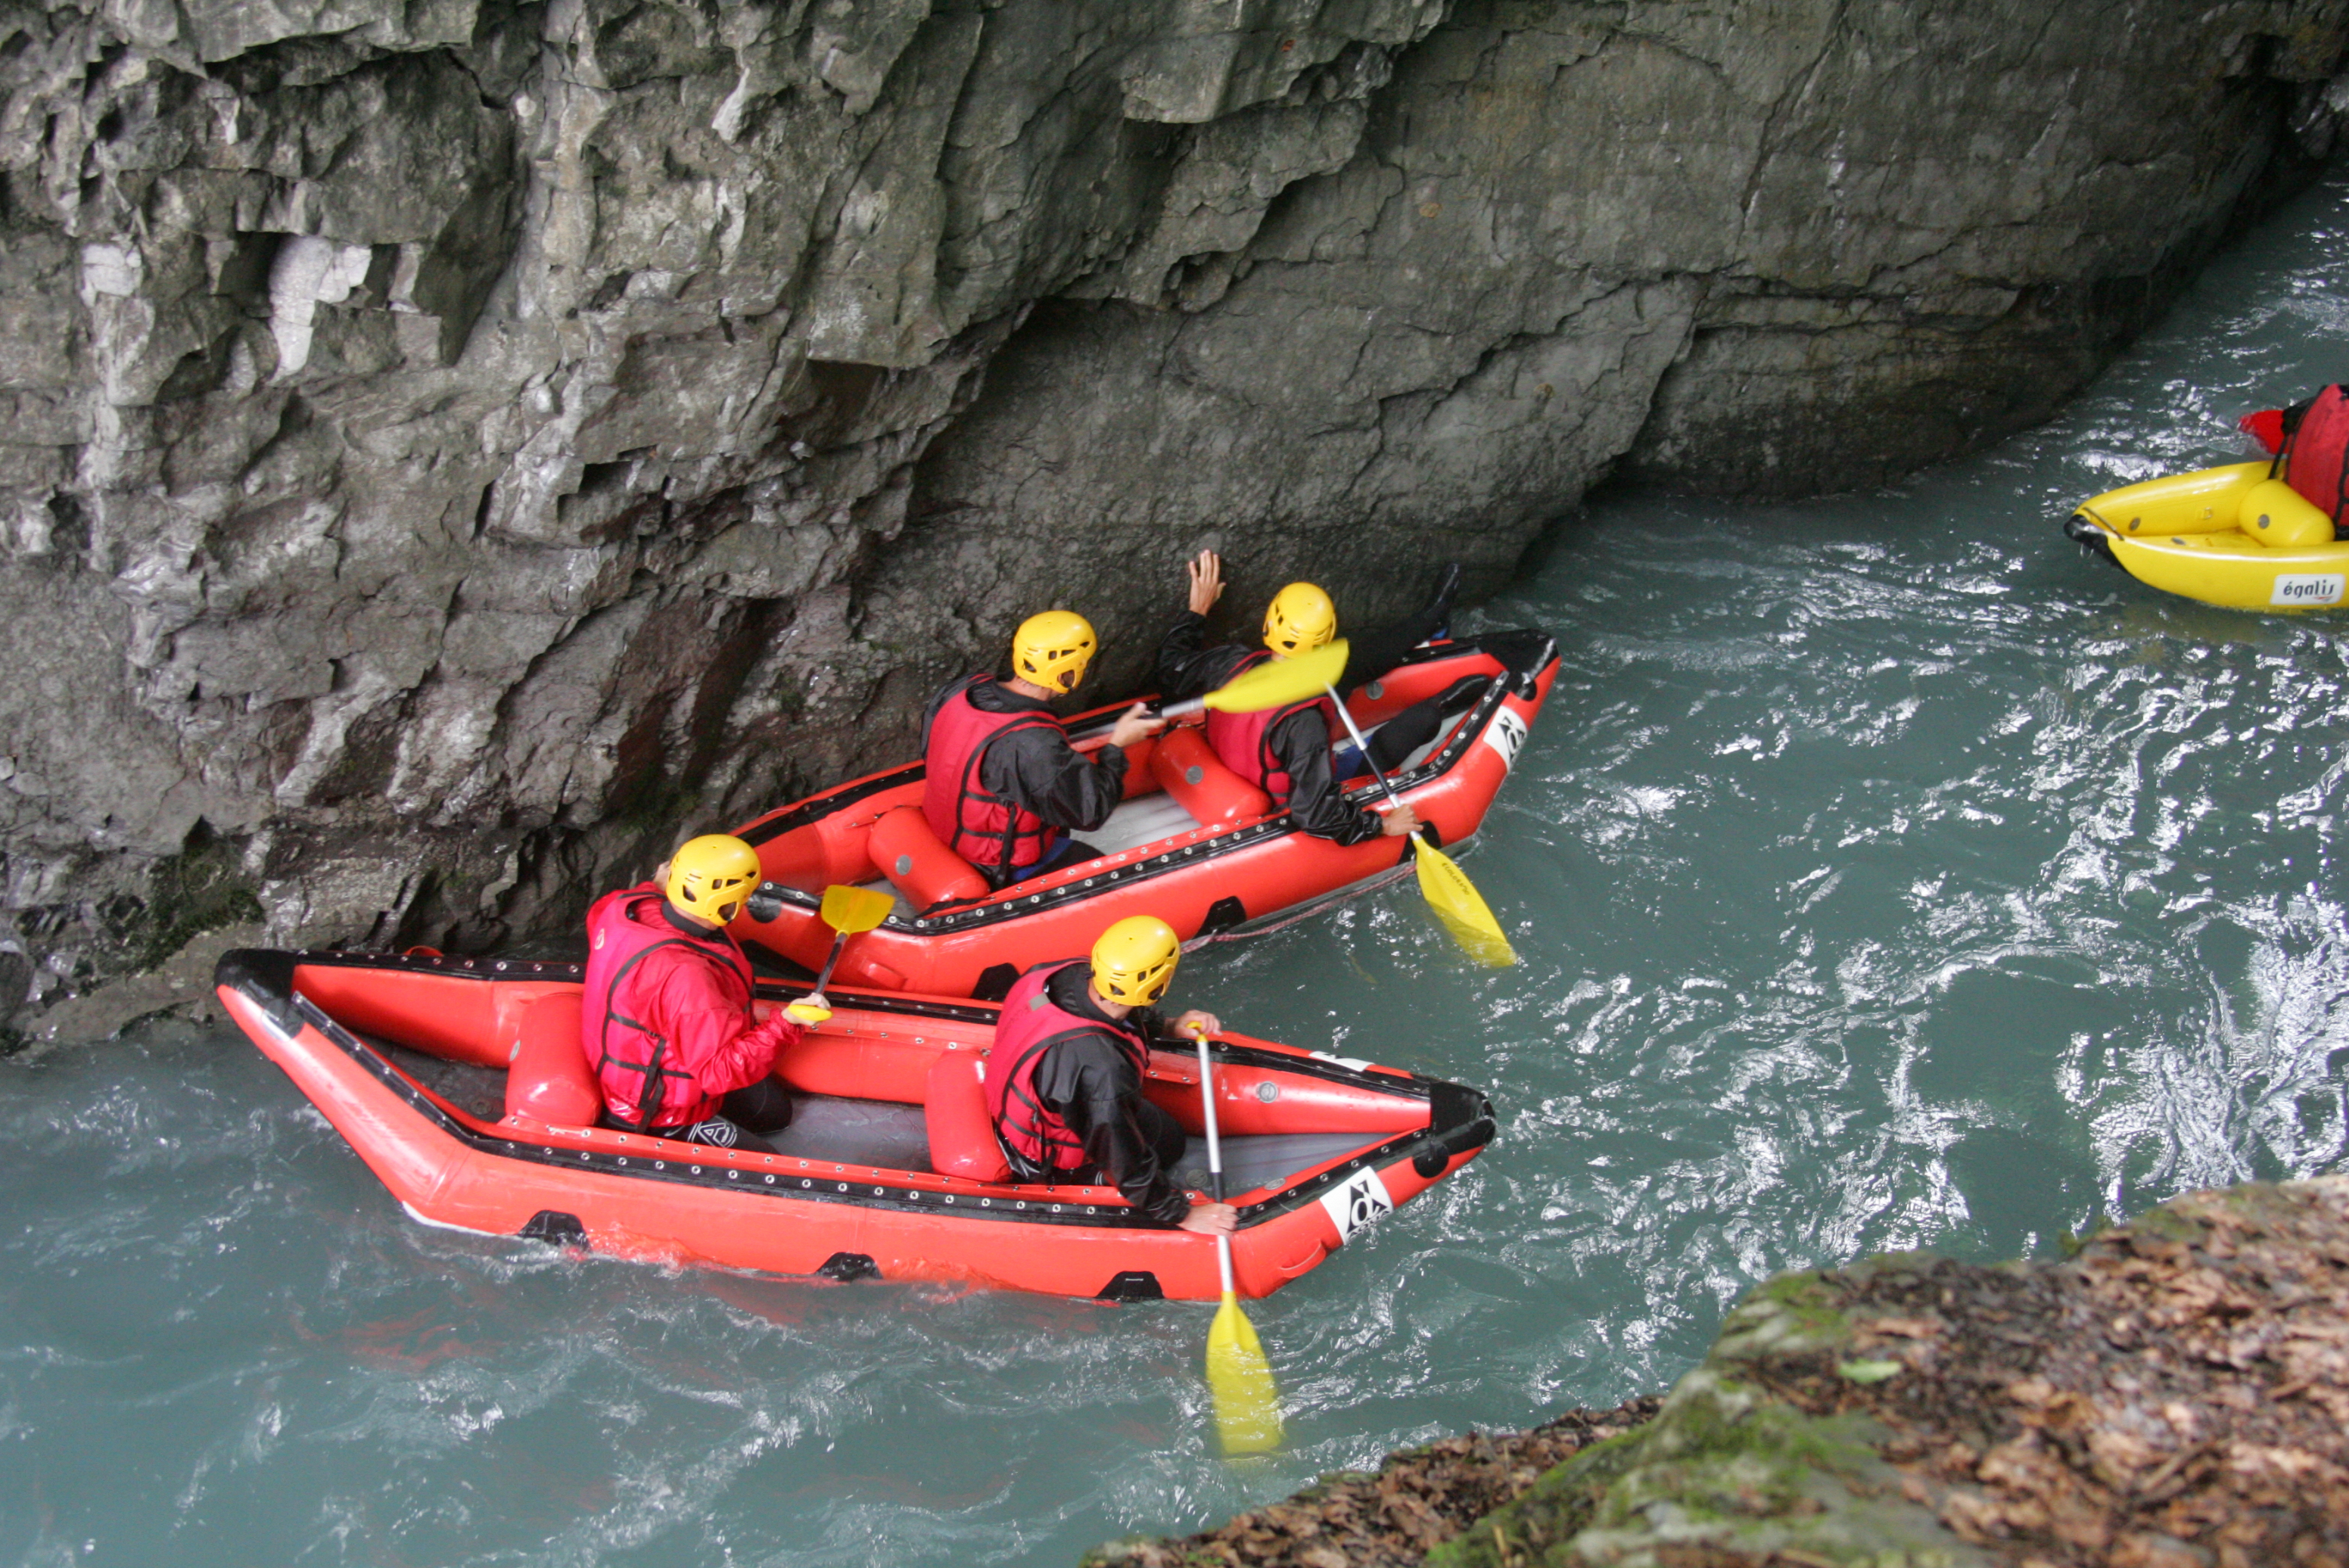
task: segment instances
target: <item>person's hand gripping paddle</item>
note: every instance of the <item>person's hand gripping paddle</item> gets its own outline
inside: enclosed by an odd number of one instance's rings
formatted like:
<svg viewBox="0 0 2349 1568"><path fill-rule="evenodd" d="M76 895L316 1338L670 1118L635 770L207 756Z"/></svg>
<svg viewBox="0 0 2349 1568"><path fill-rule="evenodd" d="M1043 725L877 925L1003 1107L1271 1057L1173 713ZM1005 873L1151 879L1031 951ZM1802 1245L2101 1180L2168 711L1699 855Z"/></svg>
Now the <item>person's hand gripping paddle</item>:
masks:
<svg viewBox="0 0 2349 1568"><path fill-rule="evenodd" d="M890 913L895 903L891 894L876 890L836 883L826 888L821 905L821 917L837 934L812 991L805 999L789 1004L784 1010L793 1021L805 1025L822 1024L833 1015L823 992L850 935L874 929Z"/></svg>
<svg viewBox="0 0 2349 1568"><path fill-rule="evenodd" d="M1210 1327L1206 1352L1206 1372L1222 1446L1227 1455L1262 1453L1278 1446L1284 1435L1278 1397L1270 1368L1254 1328L1237 1303L1229 1235L1216 1236L1222 1290L1221 1304ZM1195 1027L1212 1198L1218 1203L1226 1202L1210 1050L1206 1027Z"/></svg>
<svg viewBox="0 0 2349 1568"><path fill-rule="evenodd" d="M1420 889L1428 903L1465 953L1478 963L1495 967L1508 966L1516 962L1513 950L1491 910L1454 861L1424 839L1414 834L1411 840ZM1395 789L1371 759L1370 747L1334 685L1324 687L1362 759L1363 765L1392 805L1402 803ZM1343 649L1342 641L1330 645Z"/></svg>
<svg viewBox="0 0 2349 1568"><path fill-rule="evenodd" d="M1170 721L1207 709L1228 713L1257 712L1315 697L1343 676L1348 650L1348 642L1340 638L1312 652L1288 659L1276 659L1255 665L1224 686L1202 696L1165 705L1159 713Z"/></svg>

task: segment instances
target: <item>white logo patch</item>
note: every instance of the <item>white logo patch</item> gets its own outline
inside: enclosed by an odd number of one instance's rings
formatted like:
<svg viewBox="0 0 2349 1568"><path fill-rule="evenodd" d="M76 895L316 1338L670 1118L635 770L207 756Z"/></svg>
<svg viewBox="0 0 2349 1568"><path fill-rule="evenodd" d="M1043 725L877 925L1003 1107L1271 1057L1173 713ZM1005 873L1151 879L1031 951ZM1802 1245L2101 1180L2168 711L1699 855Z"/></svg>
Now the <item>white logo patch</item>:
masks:
<svg viewBox="0 0 2349 1568"><path fill-rule="evenodd" d="M1357 1173L1344 1184L1322 1194L1318 1201L1329 1214L1339 1233L1341 1244L1350 1240L1356 1232L1392 1210L1392 1203L1375 1171L1365 1171Z"/></svg>
<svg viewBox="0 0 2349 1568"><path fill-rule="evenodd" d="M1506 770L1511 767L1526 737L1527 727L1524 719L1504 706L1495 710L1494 717L1481 738L1484 744L1489 747L1501 758Z"/></svg>
<svg viewBox="0 0 2349 1568"><path fill-rule="evenodd" d="M2274 580L2270 602L2271 605L2283 606L2335 604L2343 601L2345 586L2349 586L2349 577L2340 573L2279 573Z"/></svg>

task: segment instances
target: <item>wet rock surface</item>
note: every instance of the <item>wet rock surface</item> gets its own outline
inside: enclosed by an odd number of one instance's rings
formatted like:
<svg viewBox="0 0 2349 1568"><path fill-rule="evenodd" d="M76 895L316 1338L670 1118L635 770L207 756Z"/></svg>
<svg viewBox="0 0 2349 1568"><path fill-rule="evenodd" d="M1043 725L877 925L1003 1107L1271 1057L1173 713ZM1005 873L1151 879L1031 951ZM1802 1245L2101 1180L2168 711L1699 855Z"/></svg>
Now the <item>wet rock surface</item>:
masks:
<svg viewBox="0 0 2349 1568"><path fill-rule="evenodd" d="M1083 608L1106 634L1101 690L1134 679L1178 598L1177 562L1206 542L1230 555L1235 622L1289 576L1320 577L1356 619L1402 608L1443 555L1495 584L1547 522L1615 469L1741 494L1843 488L1963 449L2044 414L2143 321L2227 230L2332 149L2345 0L2238 0L2216 6L1587 4L1566 0L1277 0L1206 11L1180 0L791 0L731 6L659 0L424 0L395 8L171 1L0 7L0 799L2 1029L37 1033L42 1008L232 923L293 943L564 944L591 892L647 867L685 830L719 825L908 748L922 696L1048 602Z"/></svg>
<svg viewBox="0 0 2349 1568"><path fill-rule="evenodd" d="M1503 1488L1516 1496L1412 1555L1401 1537L1349 1533L1362 1507L1329 1485L1181 1542L1124 1543L1102 1561L1147 1564L1429 1563L1432 1568L1757 1568L1784 1564L2152 1568L2349 1563L2349 1178L2192 1193L2086 1242L2069 1262L1982 1266L1918 1253L1878 1258L1847 1270L1785 1275L1759 1287L1725 1322L1713 1353L1628 1436L1600 1429L1631 1411L1568 1418L1584 1445L1557 1469ZM1393 1459L1372 1496L1428 1486L1441 1446ZM1475 1438L1499 1453L1519 1439Z"/></svg>

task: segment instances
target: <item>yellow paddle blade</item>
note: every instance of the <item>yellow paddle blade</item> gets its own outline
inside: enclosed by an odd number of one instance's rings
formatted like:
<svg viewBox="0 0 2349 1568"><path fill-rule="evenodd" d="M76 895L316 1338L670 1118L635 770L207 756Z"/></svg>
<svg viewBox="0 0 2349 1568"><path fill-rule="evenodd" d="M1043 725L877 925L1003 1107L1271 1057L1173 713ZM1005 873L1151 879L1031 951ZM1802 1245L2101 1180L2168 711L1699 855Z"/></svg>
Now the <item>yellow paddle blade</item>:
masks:
<svg viewBox="0 0 2349 1568"><path fill-rule="evenodd" d="M835 883L825 889L821 906L821 916L831 928L845 935L874 929L891 912L895 904L892 894L877 890Z"/></svg>
<svg viewBox="0 0 2349 1568"><path fill-rule="evenodd" d="M1487 904L1455 862L1423 840L1415 841L1418 882L1423 896L1462 948L1474 960L1489 967L1506 967L1516 963L1514 951Z"/></svg>
<svg viewBox="0 0 2349 1568"><path fill-rule="evenodd" d="M1226 1294L1209 1332L1206 1357L1206 1371L1224 1452L1233 1455L1266 1452L1279 1446L1283 1434L1278 1398L1270 1368L1253 1327L1232 1294Z"/></svg>
<svg viewBox="0 0 2349 1568"><path fill-rule="evenodd" d="M1342 677L1348 655L1348 642L1341 637L1310 653L1292 658L1271 660L1257 665L1200 699L1207 708L1228 713L1257 712L1322 696Z"/></svg>

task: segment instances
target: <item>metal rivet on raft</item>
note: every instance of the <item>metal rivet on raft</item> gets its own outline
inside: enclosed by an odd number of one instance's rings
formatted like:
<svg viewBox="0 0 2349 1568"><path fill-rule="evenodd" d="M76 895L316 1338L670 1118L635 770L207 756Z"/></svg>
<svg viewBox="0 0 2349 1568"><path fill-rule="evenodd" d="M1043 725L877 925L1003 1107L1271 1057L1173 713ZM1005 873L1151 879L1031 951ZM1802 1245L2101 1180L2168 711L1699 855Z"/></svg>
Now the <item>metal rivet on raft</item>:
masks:
<svg viewBox="0 0 2349 1568"><path fill-rule="evenodd" d="M654 1168L657 1171L661 1171L666 1169L665 1161L657 1161Z"/></svg>
<svg viewBox="0 0 2349 1568"><path fill-rule="evenodd" d="M1269 1080L1259 1082L1257 1090L1257 1097L1263 1103L1272 1103L1278 1100L1279 1094L1278 1085Z"/></svg>
<svg viewBox="0 0 2349 1568"><path fill-rule="evenodd" d="M874 1196L880 1196L885 1195L885 1189L881 1186L875 1186L873 1190Z"/></svg>
<svg viewBox="0 0 2349 1568"><path fill-rule="evenodd" d="M812 1183L811 1179L806 1178L802 1178L801 1181L802 1189L812 1189Z"/></svg>
<svg viewBox="0 0 2349 1568"><path fill-rule="evenodd" d="M1051 1206L1051 1212L1058 1213L1061 1212L1061 1205L1056 1203Z"/></svg>
<svg viewBox="0 0 2349 1568"><path fill-rule="evenodd" d="M739 1172L730 1169L727 1173L730 1181L739 1180Z"/></svg>
<svg viewBox="0 0 2349 1568"><path fill-rule="evenodd" d="M772 1184L774 1181L774 1177L770 1173L763 1178L767 1184Z"/></svg>
<svg viewBox="0 0 2349 1568"><path fill-rule="evenodd" d="M1383 687L1381 682L1373 681L1365 687L1365 695L1372 701L1380 700L1383 696Z"/></svg>
<svg viewBox="0 0 2349 1568"><path fill-rule="evenodd" d="M913 866L910 854L899 854L895 863L895 870L898 875L905 876L911 872Z"/></svg>
<svg viewBox="0 0 2349 1568"><path fill-rule="evenodd" d="M1020 1211L1025 1211L1029 1205L1023 1201L1019 1201L1016 1204L1016 1208Z"/></svg>
<svg viewBox="0 0 2349 1568"><path fill-rule="evenodd" d="M952 1205L956 1201L955 1195L950 1193L944 1195L943 1201L946 1204Z"/></svg>
<svg viewBox="0 0 2349 1568"><path fill-rule="evenodd" d="M838 1191L844 1193L850 1189L846 1182L842 1182L838 1184Z"/></svg>
<svg viewBox="0 0 2349 1568"><path fill-rule="evenodd" d="M698 1176L703 1173L700 1166L697 1165L690 1167L691 1173Z"/></svg>
<svg viewBox="0 0 2349 1568"><path fill-rule="evenodd" d="M982 1207L991 1207L991 1199L982 1196L981 1202Z"/></svg>
<svg viewBox="0 0 2349 1568"><path fill-rule="evenodd" d="M617 1158L617 1163L622 1166L628 1165L628 1159L625 1156L621 1156Z"/></svg>

